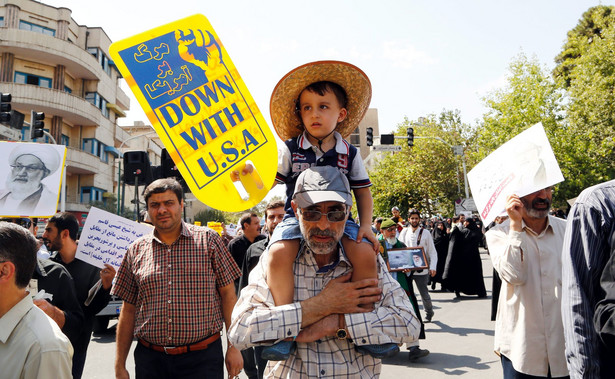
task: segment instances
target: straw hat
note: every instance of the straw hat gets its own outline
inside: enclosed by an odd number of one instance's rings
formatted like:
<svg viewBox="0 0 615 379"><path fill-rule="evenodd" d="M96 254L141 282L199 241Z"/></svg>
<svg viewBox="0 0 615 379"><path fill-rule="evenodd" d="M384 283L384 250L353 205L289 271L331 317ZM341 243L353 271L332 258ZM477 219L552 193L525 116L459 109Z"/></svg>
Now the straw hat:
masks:
<svg viewBox="0 0 615 379"><path fill-rule="evenodd" d="M335 129L346 139L357 126L364 116L369 106L372 91L370 81L366 74L357 67L348 63L339 61L318 61L305 64L294 69L284 76L275 87L271 97L270 112L274 128L281 139L286 140L299 135L304 130L301 121L295 111L297 101L301 92L310 84L322 81L328 81L338 84L345 90L347 97L347 107L348 115Z"/></svg>

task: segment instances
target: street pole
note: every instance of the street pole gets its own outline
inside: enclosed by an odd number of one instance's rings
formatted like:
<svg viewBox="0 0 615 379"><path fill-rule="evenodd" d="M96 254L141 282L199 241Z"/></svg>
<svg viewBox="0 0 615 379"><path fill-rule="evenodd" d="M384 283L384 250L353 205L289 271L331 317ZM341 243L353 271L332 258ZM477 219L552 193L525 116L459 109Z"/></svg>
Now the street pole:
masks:
<svg viewBox="0 0 615 379"><path fill-rule="evenodd" d="M467 200L469 197L468 185L467 180L466 163L465 159L465 155L466 154L462 155L462 161L464 176L464 180L465 196Z"/></svg>

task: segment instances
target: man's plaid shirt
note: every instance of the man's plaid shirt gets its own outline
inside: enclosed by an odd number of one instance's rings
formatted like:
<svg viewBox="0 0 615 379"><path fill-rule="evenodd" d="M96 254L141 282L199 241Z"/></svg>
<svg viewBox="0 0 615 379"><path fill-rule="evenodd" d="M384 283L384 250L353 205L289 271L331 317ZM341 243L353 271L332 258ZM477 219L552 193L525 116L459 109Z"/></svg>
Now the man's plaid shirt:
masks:
<svg viewBox="0 0 615 379"><path fill-rule="evenodd" d="M379 256L379 285L382 289L382 299L377 303L374 312L346 314L345 319L352 342L334 337L328 337L312 343L297 343L297 351L287 361L269 362L266 371L266 378L305 378L319 377L369 378L378 377L381 367L381 360L356 352L353 345L393 343L407 343L417 340L420 329L420 325L406 294L386 270L386 265ZM234 309L229 334L230 341L239 349L262 344L270 346L271 342L299 335L302 318L301 302L320 293L329 281L350 272L352 268L340 244L338 249L341 253L339 262L319 270L313 255L303 242L294 264L295 292L294 298L295 303L276 307L266 282L264 267L267 252L250 274L248 286L242 290L240 297Z"/></svg>
<svg viewBox="0 0 615 379"><path fill-rule="evenodd" d="M136 315L134 335L156 345L169 346L180 346L197 342L221 330L223 326L223 319L221 298L217 289L233 283L236 278L240 276L240 271L219 235L209 228L190 225L183 223L180 237L171 245L163 244L153 233L140 238L130 246L119 268L113 288L112 293L126 302L136 306Z"/></svg>

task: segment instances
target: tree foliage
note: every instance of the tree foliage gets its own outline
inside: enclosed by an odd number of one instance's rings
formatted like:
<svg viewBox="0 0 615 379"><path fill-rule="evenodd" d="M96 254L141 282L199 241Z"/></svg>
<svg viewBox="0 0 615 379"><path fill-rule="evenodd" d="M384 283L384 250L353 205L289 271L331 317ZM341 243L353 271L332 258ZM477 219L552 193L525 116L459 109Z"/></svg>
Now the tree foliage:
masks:
<svg viewBox="0 0 615 379"><path fill-rule="evenodd" d="M570 147L585 153L583 158L585 162L579 161L577 171L583 175L584 183L578 183L581 188L613 178L615 173L615 109L613 105L615 101L615 6L595 6L585 12L577 25L568 34L568 38L556 60L557 65L553 73L559 83L566 88L569 99L566 111L569 127L574 136L575 146Z"/></svg>
<svg viewBox="0 0 615 379"><path fill-rule="evenodd" d="M415 139L413 148L408 148L406 140L397 140L396 144L402 145L402 152L387 153L370 173L370 178L373 184L371 189L374 200L374 215L389 216L392 206L399 206L403 216L409 208L416 208L426 214L452 214L454 207L454 200L462 196L457 187L457 177L462 187L463 180L460 157L454 156L450 146L459 145L466 146L475 138L471 127L462 123L459 111L445 111L438 115L430 115L421 125L406 119L398 125L395 135L406 136L408 126L414 128ZM442 138L445 143L434 138Z"/></svg>

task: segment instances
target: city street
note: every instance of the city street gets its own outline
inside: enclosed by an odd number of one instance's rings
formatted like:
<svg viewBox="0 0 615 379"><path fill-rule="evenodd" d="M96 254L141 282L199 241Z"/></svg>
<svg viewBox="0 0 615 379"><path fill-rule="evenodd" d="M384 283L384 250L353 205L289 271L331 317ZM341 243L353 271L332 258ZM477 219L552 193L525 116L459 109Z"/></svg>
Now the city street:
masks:
<svg viewBox="0 0 615 379"><path fill-rule="evenodd" d="M438 291L439 284L436 291L431 292L435 313L432 323L426 324L427 340L421 340L421 348L430 350L430 355L413 362L409 362L405 346L397 356L383 361L381 378L399 378L411 376L423 379L456 377L461 376L474 379L501 377L501 368L498 357L493 353L494 322L490 321L492 267L489 257L483 249L481 255L488 297L484 299L478 299L474 296L462 296L461 300L455 298L453 293ZM87 361L83 377L89 379L113 378L115 349L114 335L116 322L112 321L107 333L94 335L89 348ZM127 366L134 379L134 362L131 351ZM247 378L242 372L241 378Z"/></svg>

